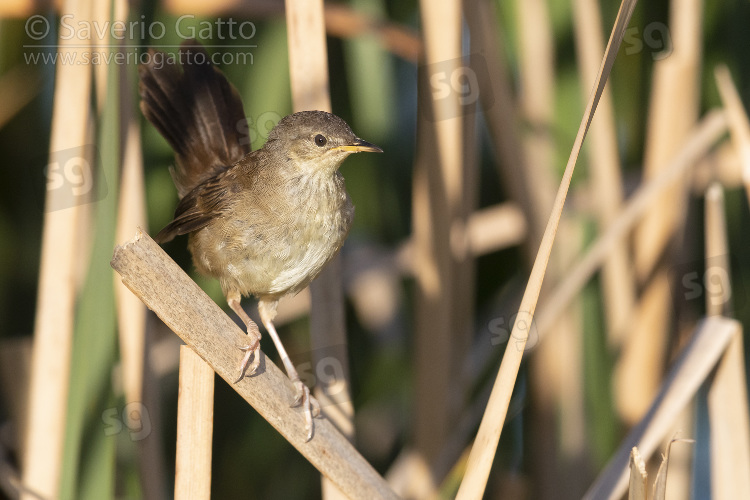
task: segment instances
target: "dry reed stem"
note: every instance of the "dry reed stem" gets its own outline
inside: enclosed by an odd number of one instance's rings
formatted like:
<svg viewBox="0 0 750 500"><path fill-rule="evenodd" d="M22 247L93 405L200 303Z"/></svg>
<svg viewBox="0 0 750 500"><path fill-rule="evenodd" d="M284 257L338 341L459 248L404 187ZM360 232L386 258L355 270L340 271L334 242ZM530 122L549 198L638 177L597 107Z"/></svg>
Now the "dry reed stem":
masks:
<svg viewBox="0 0 750 500"><path fill-rule="evenodd" d="M648 296L654 304L646 304L641 299L637 312L638 320L625 340L635 345L622 347L632 352L648 344L654 352L648 356L649 364L635 356L618 360L616 370L620 375L619 379L624 385L615 384L615 402L621 417L628 425L635 423L647 409L651 399L658 389L663 369L671 314L669 290L656 281L648 282L649 276L662 277L664 270L653 270L679 228L684 227L688 183L683 180L664 193L658 203L643 219L634 233L634 259L637 278L646 287L643 296ZM676 152L697 120L699 111L702 32L700 25L702 14L702 0L672 1L670 11L670 32L673 52L667 57L655 62L643 165L644 181L654 178ZM641 380L641 385L629 384L628 380L637 377Z"/></svg>
<svg viewBox="0 0 750 500"><path fill-rule="evenodd" d="M721 99L728 117L732 142L739 158L742 174L742 178L748 200L750 204L750 121L737 90L733 82L728 68L724 65L720 65L715 68L715 76Z"/></svg>
<svg viewBox="0 0 750 500"><path fill-rule="evenodd" d="M629 433L600 475L585 495L584 499L618 499L624 494L628 483L628 458L632 447L637 446L644 458L648 459L657 448L660 441L670 429L675 419L693 397L702 384L710 374L736 334L741 336L742 326L736 321L719 316L706 318L700 322L694 331L689 343L685 348L665 379L659 392L645 416Z"/></svg>
<svg viewBox="0 0 750 500"><path fill-rule="evenodd" d="M710 426L711 458L711 483L713 498L717 500L726 500L750 497L750 424L742 331L736 331L723 357L720 361L708 394L708 406Z"/></svg>
<svg viewBox="0 0 750 500"><path fill-rule="evenodd" d="M177 416L177 437L175 471L175 500L194 500L209 499L211 491L211 471L214 394L214 371L205 361L188 346L182 345L180 349L179 389Z"/></svg>
<svg viewBox="0 0 750 500"><path fill-rule="evenodd" d="M666 451L663 457L656 476L653 487L652 500L665 500L667 496L667 478L670 467L674 468L675 451L671 448L675 442L694 443L695 441L691 439L670 439L666 447ZM674 477L670 483L669 496L676 499L688 498L689 494L689 484L687 489L680 491L676 491ZM678 497L682 492L684 495Z"/></svg>
<svg viewBox="0 0 750 500"><path fill-rule="evenodd" d="M528 130L521 137L524 158L525 180L528 186L528 193L537 209L529 214L538 217L533 227L538 231L531 234L530 249L531 255L539 247L550 212L553 206L556 181L553 176L554 141L551 132L553 127L555 82L554 73L554 44L552 38L552 31L547 4L542 0L517 0L516 5L519 40L519 88L518 102L520 118ZM518 168L518 165L510 164L506 168Z"/></svg>
<svg viewBox="0 0 750 500"><path fill-rule="evenodd" d="M146 361L146 340L147 310L141 301L124 287L115 272L114 290L122 383L126 404L140 404L148 409L152 425L150 438L137 441L137 464L140 475L141 494L147 499L159 498L168 488L166 479L164 453L162 447L162 428L159 420L161 401L156 395L158 391L156 379ZM130 67L120 67L118 72L120 95L119 129L121 136L122 165L120 173L115 241L124 241L130 237L134 227L142 227L147 224L146 207L140 124L135 115L134 95L131 91L136 72ZM113 5L113 21L120 22L127 20L129 13L129 3L123 0L116 0ZM111 50L123 51L119 46Z"/></svg>
<svg viewBox="0 0 750 500"><path fill-rule="evenodd" d="M120 188L117 211L117 223L115 241L125 241L132 233L132 228L145 226L147 222L140 124L133 112L133 97L129 77L135 73L124 71L125 67L119 67L118 75L120 82L120 129L123 143L118 146L123 153L119 184ZM115 278L115 295L117 312L118 332L123 378L123 386L127 402L141 402L144 379L146 310L141 302L128 291ZM128 3L122 0L116 0L114 4L114 22L123 22L128 17Z"/></svg>
<svg viewBox="0 0 750 500"><path fill-rule="evenodd" d="M508 72L504 53L501 49L503 44L500 28L495 21L497 18L494 3L488 0L465 0L464 13L471 36L472 49L484 55L489 77L478 79L480 100L491 138L498 159L495 163L506 193L520 206L527 220L529 234L527 238L529 250L537 249L537 243L541 238L549 211L535 203L535 189L534 180L529 173L518 129L519 119L512 87L511 77Z"/></svg>
<svg viewBox="0 0 750 500"><path fill-rule="evenodd" d="M54 499L59 494L69 379L76 292L75 265L79 257L80 242L76 237L81 210L79 204L67 208L66 189L48 189L46 195L34 337L31 373L27 433L23 445L22 468L24 488L32 492L23 494L20 498L33 498L35 494ZM50 162L58 161L54 156L56 152L73 148L80 148L87 143L91 69L89 65L59 65L56 72L50 149ZM64 3L64 11L81 21L89 18L92 3L87 0L70 0ZM86 41L72 38L58 40L61 47ZM60 171L65 167L58 164Z"/></svg>
<svg viewBox="0 0 750 500"><path fill-rule="evenodd" d="M629 465L630 472L629 479L629 490L628 500L648 500L647 491L647 481L648 475L646 469L645 463L640 454L637 447L633 447L630 454Z"/></svg>
<svg viewBox="0 0 750 500"><path fill-rule="evenodd" d="M682 180L664 193L659 201L644 218L635 232L635 267L638 278L643 282L652 274L652 279L647 283L636 313L636 319L623 347L624 354L616 364L615 393L616 406L625 424L632 425L642 417L659 386L667 345L667 338L671 314L669 285L665 282L667 269L661 268L654 271L654 267L678 228L684 225L686 182ZM671 2L670 24L673 53L655 63L644 162L644 179L648 180L656 176L684 140L698 116L699 103L702 35L700 28L702 5L700 0L687 2Z"/></svg>
<svg viewBox="0 0 750 500"><path fill-rule="evenodd" d="M744 357L743 340L741 335L735 335L718 366L708 394L708 406L711 435L711 483L714 499L750 498L750 447L750 417L748 413L748 404ZM730 268L723 188L717 183L713 183L706 193L705 217L706 245L706 284L706 307L708 315L730 314L731 306L732 288L729 280ZM727 112L731 126L731 113ZM720 279L717 284L714 278Z"/></svg>
<svg viewBox="0 0 750 500"><path fill-rule="evenodd" d="M405 447L400 450L399 454L393 461L385 476L389 484L400 498L409 499L434 499L438 497L438 492L434 477L437 477L432 466L425 461L423 455L413 448Z"/></svg>
<svg viewBox="0 0 750 500"><path fill-rule="evenodd" d="M533 202L539 208L535 213L539 218L533 226L541 231L531 235L529 258L538 247L553 204L555 189L553 162L555 155L554 126L555 76L553 32L547 2L540 0L516 1L518 31L520 87L519 103L521 118L527 127L522 137L527 177ZM531 442L532 461L535 474L550 479L539 484L537 490L538 498L560 498L560 493L556 486L566 474L560 465L558 450L569 458L582 456L586 451L581 418L574 417L582 413L581 399L568 397L571 393L580 394L582 386L581 364L572 369L569 361L562 356L564 342L576 345L581 332L580 317L571 309L559 319L557 327L561 338L540 348L530 363L531 413L536 423ZM542 297L546 295L549 285L558 281L566 268L567 258L580 252L579 220L563 216L558 228L559 234L557 250L551 257L546 270L547 284L540 292ZM585 86L594 81L601 58L599 54L595 63L596 67Z"/></svg>
<svg viewBox="0 0 750 500"><path fill-rule="evenodd" d="M605 89L589 134L589 158L591 191L593 195L600 232L604 232L616 218L622 206L624 193L620 166L612 96L609 89ZM625 241L611 251L602 271L602 288L608 339L611 347L620 345L635 303L635 285L632 275L632 266ZM594 0L575 0L573 4L574 22L579 63L580 79L585 84L580 87L585 90L587 82L595 80L598 63L603 52L602 25L599 4Z"/></svg>
<svg viewBox="0 0 750 500"><path fill-rule="evenodd" d="M322 0L307 2L300 0L286 0L286 11L287 33L289 52L290 76L291 92L294 111L313 110L331 111L329 88L327 51L323 18L323 4Z"/></svg>
<svg viewBox="0 0 750 500"><path fill-rule="evenodd" d="M331 111L328 74L328 66L323 9L323 1L285 0L292 100L294 111L313 110ZM313 366L320 366L324 347L346 345L346 337L343 296L341 258L337 255L311 285L311 349ZM353 410L348 383L348 362L345 349L336 349L339 353L343 352L344 356L337 360L346 375L344 380L337 381L336 387L326 384L315 388L315 393L323 405L328 405L332 421L349 439L353 439ZM344 498L343 494L323 478L323 495L325 499ZM341 395L337 400L331 396L337 393Z"/></svg>
<svg viewBox="0 0 750 500"><path fill-rule="evenodd" d="M691 439L674 439L675 436L684 435L693 435L696 425L696 405L691 403L687 405L677 417L672 425L671 430L667 432L668 438L665 445L659 445L667 449L654 482L654 493L651 498L655 498L657 488L664 490L666 482L667 470L669 474L668 500L679 500L690 498L694 482L693 478L694 472L695 446L680 446L672 449L672 444L676 441L682 441L695 442ZM662 499L666 498L662 494Z"/></svg>
<svg viewBox="0 0 750 500"><path fill-rule="evenodd" d="M449 232L453 263L452 269L453 279L452 295L455 311L451 328L452 337L449 341L452 354L451 364L452 382L448 389L449 395L462 395L458 397L449 396L450 405L449 410L453 428L460 417L462 404L461 400L466 400L465 393L460 392L461 381L455 376L464 364L467 356L471 350L473 340L476 302L476 263L471 250L471 237L470 232L471 216L477 209L479 195L480 177L479 165L480 149L476 111L479 105L478 99L467 106L460 125L462 136L462 162L455 167L460 170L461 195ZM471 66L471 56L467 63ZM476 68L475 73L480 69Z"/></svg>
<svg viewBox="0 0 750 500"><path fill-rule="evenodd" d="M723 190L720 184L713 182L707 189L705 195L705 211L704 215L705 239L705 254L706 272L703 276L708 276L708 270L712 268L726 270L727 273L711 274L721 279L720 288L722 292L731 290L729 279L728 245L724 210L724 199ZM692 489L692 479L694 455L694 447L682 447L671 453L671 478L669 492L670 497L676 499L688 498ZM705 291L706 311L706 316L730 316L728 295L722 294L717 297L715 293L715 285L707 282ZM694 405L688 405L673 424L673 432L678 433L685 429L696 429L696 413ZM706 423L704 419L697 424L699 428ZM671 449L671 440L667 454Z"/></svg>
<svg viewBox="0 0 750 500"><path fill-rule="evenodd" d="M450 397L456 360L453 343L456 335L467 335L465 318L470 315L465 303L459 304L457 265L464 259L453 251L451 233L452 227L465 225L462 212L465 181L465 171L463 163L463 112L458 93L453 91L440 100L432 86L419 86L418 90L425 98L421 100L426 109L420 109L418 121L417 157L413 179L413 225L415 274L417 285L415 324L415 389L414 436L415 447L428 463L436 456L449 433L458 409ZM452 0L439 4L424 0L420 4L424 50L422 72L427 72L423 81L442 75L450 79L465 64L461 59L461 4L459 0ZM454 331L463 319L463 327L458 333ZM426 118L429 110L433 118Z"/></svg>
<svg viewBox="0 0 750 500"><path fill-rule="evenodd" d="M127 402L141 402L144 379L146 310L143 304L115 279L115 292L117 312L118 332L125 398ZM124 241L132 232L132 228L146 225L145 191L141 153L140 128L136 120L131 120L127 127L119 195L117 226L115 241Z"/></svg>
<svg viewBox="0 0 750 500"><path fill-rule="evenodd" d="M109 64L96 64L92 66L94 82L94 93L97 115L101 116L106 104L108 94L107 90L109 70ZM113 19L111 9L113 2L93 2L92 6L91 19L95 26L101 26L114 21L123 21L126 19ZM109 46L110 40L105 36L95 36L90 42L91 48L101 54L108 54L115 51Z"/></svg>
<svg viewBox="0 0 750 500"><path fill-rule="evenodd" d="M664 365L663 357L667 347L667 336L661 333L671 316L671 308L663 304L663 298L670 294L670 277L667 268L659 268L651 278L651 282L641 295L639 303L631 322L631 332L621 348L618 359L613 371L613 385L617 388L614 395L615 405L620 417L628 428L633 426L644 414L657 391L663 371L654 372L654 367ZM644 366L643 370L635 369L640 365Z"/></svg>
<svg viewBox="0 0 750 500"><path fill-rule="evenodd" d="M242 353L238 348L246 343L246 335L180 268L149 236L139 230L134 239L115 249L111 265L122 277L123 283L134 293L221 376L244 399L249 403L323 474L334 482L344 492L352 497L379 498L395 498L386 483L348 441L326 418L316 419L313 439L307 443L304 415L299 409L289 407L295 397L294 387L287 377L262 353L258 373L235 384L236 372Z"/></svg>
<svg viewBox="0 0 750 500"><path fill-rule="evenodd" d="M570 155L544 236L527 285L511 335L512 340L508 343L488 405L470 454L464 477L458 492L457 499L481 498L485 489L487 480L507 413L508 407L533 319L535 309L547 265L578 155L617 53L636 2L624 0L621 5L598 76L585 111Z"/></svg>
<svg viewBox="0 0 750 500"><path fill-rule="evenodd" d="M604 262L612 249L616 247L620 240L626 236L646 211L651 210L654 203L659 200L664 190L679 179L720 140L727 130L726 116L720 111L714 110L708 113L687 137L682 146L661 173L651 181L645 184L631 196L618 218L610 225L609 229L592 244L586 254L575 264L571 266L569 272L541 307L537 323L539 333L542 338L549 331L559 315L567 306Z"/></svg>
<svg viewBox="0 0 750 500"><path fill-rule="evenodd" d="M126 402L142 404L148 409L152 425L150 438L137 441L141 488L144 498L159 498L167 488L162 445L161 427L159 418L161 402L156 396L158 382L147 361L147 310L141 301L123 286L118 274L114 280L118 335L123 388ZM124 241L131 236L133 227L146 226L145 190L141 152L140 129L138 122L130 114L130 122L125 125L126 135L121 176L115 241Z"/></svg>
<svg viewBox="0 0 750 500"><path fill-rule="evenodd" d="M529 359L530 401L530 413L535 424L530 442L534 474L549 479L537 485L536 492L541 500L575 498L587 485L583 474L571 475L571 469L582 466L588 451L586 440L583 366L580 362L583 330L581 308L579 302L574 302L558 319L555 326L557 336L550 342L546 342L538 346L533 357ZM582 244L579 221L563 216L560 225L558 238L559 244L547 268L547 281L543 286L540 296L545 298L551 284L559 280L571 256L580 253ZM564 481L567 487L565 494L561 494L559 486Z"/></svg>
<svg viewBox="0 0 750 500"><path fill-rule="evenodd" d="M699 79L701 64L702 31L700 25L702 14L702 0L672 0L670 11L670 33L673 47L670 56L656 61L654 65L652 92L650 101L643 169L645 181L655 177L682 144L687 134L697 120L699 105ZM640 224L635 234L635 260L637 276L642 282L648 276L675 230L684 211L683 192L685 187L683 183L666 192L657 206Z"/></svg>
<svg viewBox="0 0 750 500"><path fill-rule="evenodd" d="M720 280L719 286L721 293L718 297L715 293L715 283L712 283L711 288L706 295L706 315L710 316L717 315L731 316L731 292L729 250L727 229L724 204L724 192L722 186L716 182L709 186L705 196L705 250L706 276L713 269L718 269L720 273L712 273L711 279L717 276Z"/></svg>
<svg viewBox="0 0 750 500"><path fill-rule="evenodd" d="M415 320L415 365L414 443L419 462L427 470L443 439L450 433L447 417L447 388L450 381L450 356L449 347L451 316L449 276L450 239L445 227L435 223L435 220L447 220L447 216L440 213L447 208L445 200L441 198L442 188L434 185L442 181L441 176L430 172L440 160L436 149L431 147L435 140L434 133L423 113L419 113L417 119L417 155L414 166L412 188L412 215L411 260L417 288L414 316ZM434 478L424 478L430 489L435 487ZM422 481L421 477L413 473L412 478Z"/></svg>
<svg viewBox="0 0 750 500"><path fill-rule="evenodd" d="M534 407L535 430L531 442L536 442L534 451L535 473L540 473L549 481L543 481L537 490L540 499L575 499L588 485L588 480L582 470L587 464L587 457L590 452L586 420L583 341L584 329L583 324L584 310L581 301L575 301L557 321L555 338L550 343L544 343L530 360L529 369L533 386L531 397ZM555 274L557 279L583 250L583 227L576 221L562 219L561 228L567 228L557 236L559 242L564 234L566 241L555 249L558 259ZM542 296L549 292L551 287L542 290ZM547 285L552 284L552 273L548 270L550 280ZM565 485L565 493L560 491L561 484Z"/></svg>

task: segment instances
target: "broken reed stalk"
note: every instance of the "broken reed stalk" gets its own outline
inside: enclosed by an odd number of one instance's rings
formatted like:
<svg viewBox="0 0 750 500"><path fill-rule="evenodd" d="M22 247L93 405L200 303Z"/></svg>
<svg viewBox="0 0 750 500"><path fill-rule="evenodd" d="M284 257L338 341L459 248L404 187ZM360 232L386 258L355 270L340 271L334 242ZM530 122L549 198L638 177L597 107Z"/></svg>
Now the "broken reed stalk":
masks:
<svg viewBox="0 0 750 500"><path fill-rule="evenodd" d="M603 59L601 67L582 120L554 203L553 210L543 237L511 334L488 404L466 466L466 472L458 492L457 500L482 498L501 433L531 327L545 271L547 265L578 155L610 72L630 18L635 7L636 0L623 0Z"/></svg>
<svg viewBox="0 0 750 500"><path fill-rule="evenodd" d="M647 494L648 476L645 463L639 452L637 447L633 447L630 454L629 463L630 474L629 477L629 493L628 500L647 500L648 496Z"/></svg>
<svg viewBox="0 0 750 500"><path fill-rule="evenodd" d="M628 500L647 500L650 498L653 500L666 500L667 471L670 467L670 461L674 462L674 452L671 446L676 442L694 443L696 441L689 439L670 439L666 446L666 451L662 456L662 460L653 483L652 493L649 497L648 492L648 476L645 463L639 452L638 448L634 446L631 451L629 464L630 474L630 479L628 491ZM673 474L670 474L670 494L672 498L686 498L690 494L679 496L679 490L676 489Z"/></svg>
<svg viewBox="0 0 750 500"><path fill-rule="evenodd" d="M352 497L383 498L396 498L385 481L326 418L316 418L313 439L307 443L303 411L289 406L295 400L295 391L289 379L262 353L258 374L234 383L242 353L239 348L246 342L246 335L148 235L139 230L134 239L116 248L111 265L121 275L123 283L145 303L171 329L200 356L242 397L252 406L323 474L330 479L345 493Z"/></svg>
<svg viewBox="0 0 750 500"><path fill-rule="evenodd" d="M312 367L321 367L325 356L334 356L343 376L341 380L327 381L320 380L314 392L324 411L339 430L350 440L354 437L353 410L348 380L348 366L347 349L330 349L331 346L343 346L347 345L342 280L341 256L337 255L327 265L323 271L310 286L311 298L310 330ZM315 110L331 111L323 1L285 0L289 57L291 92L294 111ZM323 478L322 485L323 497L328 500L343 498L342 492Z"/></svg>
<svg viewBox="0 0 750 500"><path fill-rule="evenodd" d="M65 425L67 411L75 304L77 294L76 265L81 242L78 236L81 208L64 187L56 189L48 187L46 194L32 360L30 372L27 433L24 442L22 475L25 491L21 498L56 498L60 491ZM91 67L87 64L75 65L58 65L56 71L50 145L50 169L57 168L58 175L64 168L55 157L56 152L77 148L80 155L87 140L91 85ZM82 22L90 18L91 1L65 1L63 10ZM64 47L84 42L78 38L60 39L60 50L73 52L84 50Z"/></svg>
<svg viewBox="0 0 750 500"><path fill-rule="evenodd" d="M214 371L205 361L188 346L180 345L180 351L178 408L177 413L177 437L175 471L175 498L180 500L191 499L210 499L214 393Z"/></svg>
<svg viewBox="0 0 750 500"><path fill-rule="evenodd" d="M657 395L643 419L632 429L584 497L584 499L618 499L624 494L628 483L628 465L630 453L633 447L637 446L643 457L648 459L671 428L675 419L685 407L710 374L735 337L742 334L742 326L737 321L718 316L706 318L699 323L693 332L690 342L685 348L665 379Z"/></svg>

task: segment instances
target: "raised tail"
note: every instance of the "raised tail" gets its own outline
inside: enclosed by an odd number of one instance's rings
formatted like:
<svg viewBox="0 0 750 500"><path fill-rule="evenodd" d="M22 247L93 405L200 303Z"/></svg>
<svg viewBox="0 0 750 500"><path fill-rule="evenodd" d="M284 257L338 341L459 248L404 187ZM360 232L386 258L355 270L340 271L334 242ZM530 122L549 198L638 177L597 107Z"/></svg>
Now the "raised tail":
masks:
<svg viewBox="0 0 750 500"><path fill-rule="evenodd" d="M245 119L242 101L237 91L211 62L206 50L195 40L185 40L179 51L179 59L150 49L148 63L139 66L141 107L143 113L173 148L176 156L176 168L171 173L181 199L198 185L234 164L250 151L249 141L242 141L239 124Z"/></svg>

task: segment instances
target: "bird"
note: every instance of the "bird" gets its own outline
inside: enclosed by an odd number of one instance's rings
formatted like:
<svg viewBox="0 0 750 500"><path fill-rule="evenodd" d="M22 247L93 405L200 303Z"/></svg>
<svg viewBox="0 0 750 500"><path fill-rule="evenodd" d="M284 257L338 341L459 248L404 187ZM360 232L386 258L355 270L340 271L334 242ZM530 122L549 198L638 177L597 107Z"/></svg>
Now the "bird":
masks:
<svg viewBox="0 0 750 500"><path fill-rule="evenodd" d="M139 67L140 108L146 118L170 144L175 154L175 164L170 171L180 199L173 218L154 238L160 245L186 233L194 266L203 275L217 279L229 306L245 324L249 342L240 348L244 353L235 384L258 369L261 331L241 306L242 296L256 296L261 321L274 343L296 392L296 398L291 405L303 407L308 442L313 436L313 414L319 414L320 408L289 359L273 323L279 299L302 291L339 252L352 225L354 209L339 168L346 157L359 152L384 152L381 148L359 138L342 118L324 111L301 111L282 118L273 129L262 147L252 152L248 139L241 134L245 118L243 103L236 89L211 62L205 48L193 39L184 42L172 62L154 49L149 49L149 56Z"/></svg>

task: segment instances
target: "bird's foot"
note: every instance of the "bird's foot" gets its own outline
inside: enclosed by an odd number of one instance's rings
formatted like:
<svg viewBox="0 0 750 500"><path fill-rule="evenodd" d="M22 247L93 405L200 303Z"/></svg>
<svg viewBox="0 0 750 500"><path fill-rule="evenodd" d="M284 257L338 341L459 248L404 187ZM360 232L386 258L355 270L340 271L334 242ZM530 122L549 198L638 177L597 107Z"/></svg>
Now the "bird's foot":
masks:
<svg viewBox="0 0 750 500"><path fill-rule="evenodd" d="M244 351L245 353L240 365L240 372L239 376L235 382L236 383L243 379L245 375L252 376L258 368L260 361L260 343L258 339L253 343L245 346L241 346L240 350ZM251 363L250 362L251 356L253 359Z"/></svg>
<svg viewBox="0 0 750 500"><path fill-rule="evenodd" d="M313 418L320 415L320 406L317 399L312 396L308 387L298 378L293 381L297 395L291 407L296 407L300 406L304 412L306 425L307 436L306 441L310 441L313 433Z"/></svg>

